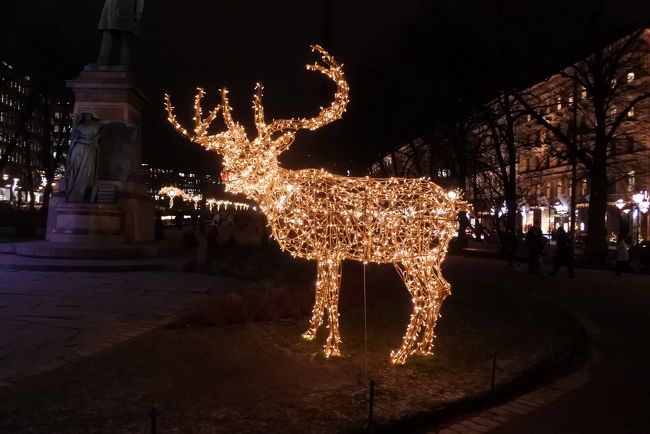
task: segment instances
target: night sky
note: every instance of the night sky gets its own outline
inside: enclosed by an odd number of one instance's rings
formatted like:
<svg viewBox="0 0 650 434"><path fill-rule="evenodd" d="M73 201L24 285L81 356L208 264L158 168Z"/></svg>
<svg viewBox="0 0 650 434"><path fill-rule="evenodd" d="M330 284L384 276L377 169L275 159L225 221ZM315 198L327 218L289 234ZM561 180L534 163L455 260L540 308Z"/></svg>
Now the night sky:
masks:
<svg viewBox="0 0 650 434"><path fill-rule="evenodd" d="M527 0L420 1L300 0L268 1L146 0L142 35L136 43L132 70L150 101L143 116L144 160L155 165L204 172L215 170L217 158L178 137L166 121L162 101L163 92L171 93L181 122L188 125L195 86L204 86L208 93L206 104L217 105L217 88L228 86L236 119L250 127L252 89L256 80L264 82L267 119L315 115L319 106L329 103L333 89L322 76L304 70L304 64L315 59L308 48L311 43L322 43L345 67L351 90L351 101L344 118L315 132L300 132L293 146L281 159L290 168L323 167L342 173L348 168L360 174L381 151L433 130L440 123L453 117L454 110L488 98L499 85L503 63L516 83L531 84L590 51L579 25L564 0L537 1ZM40 80L52 81L75 78L84 65L96 60L101 35L96 28L104 0L1 0L1 56ZM626 33L650 16L650 4L647 0L613 1L606 22L612 38ZM502 37L509 42L506 57L501 57L495 49L495 41Z"/></svg>

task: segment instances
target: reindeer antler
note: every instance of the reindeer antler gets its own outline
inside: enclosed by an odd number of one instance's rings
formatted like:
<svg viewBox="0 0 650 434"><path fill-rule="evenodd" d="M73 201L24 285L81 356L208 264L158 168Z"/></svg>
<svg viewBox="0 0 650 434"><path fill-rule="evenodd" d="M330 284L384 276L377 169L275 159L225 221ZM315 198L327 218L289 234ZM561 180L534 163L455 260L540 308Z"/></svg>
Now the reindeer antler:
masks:
<svg viewBox="0 0 650 434"><path fill-rule="evenodd" d="M205 96L205 92L203 88L197 88L197 92L194 103L194 109L195 113L193 119L195 123L194 135L189 134L187 130L181 126L173 112L174 108L171 103L170 96L165 93L165 104L168 115L168 121L183 135L192 141L197 141L206 136L207 129L216 117L221 107L218 105L211 111L206 119L202 119L202 114L201 99Z"/></svg>
<svg viewBox="0 0 650 434"><path fill-rule="evenodd" d="M274 120L267 125L264 119L264 110L262 104L263 87L260 83L256 84L253 103L256 127L260 136L269 137L278 132L284 133L272 142L281 150L289 146L293 141L296 130L303 129L315 130L342 117L348 103L349 88L341 65L324 49L318 45L311 45L312 51L320 53L324 66L317 63L305 65L308 70L320 72L332 80L337 86L333 101L330 106L325 108L321 107L319 114L312 118L295 118Z"/></svg>
<svg viewBox="0 0 650 434"><path fill-rule="evenodd" d="M245 131L243 127L234 121L231 114L232 110L227 97L228 92L225 88L220 91L221 95L222 103L214 108L204 120L203 116L201 102L205 94L204 88L197 88L197 92L194 102L194 115L193 119L195 123L194 134L190 134L177 120L173 112L174 108L171 103L169 95L165 93L165 104L168 115L168 120L175 128L178 132L193 142L197 143L209 150L217 147L218 144L229 144L238 141L247 140ZM215 135L208 135L207 130L218 114L221 110L227 130Z"/></svg>
<svg viewBox="0 0 650 434"><path fill-rule="evenodd" d="M332 104L325 108L321 107L318 116L311 118L294 118L273 120L270 124L266 124L262 102L263 88L261 83L256 84L253 102L255 125L260 139L270 142L277 152L285 150L294 140L296 130L305 129L313 130L339 119L345 111L348 101L349 88L341 65L328 52L318 45L312 45L311 50L319 53L325 65L316 63L306 65L306 69L319 72L333 80L337 87ZM165 94L165 104L168 115L168 120L180 134L208 149L216 148L220 144L225 144L248 140L244 128L232 119L232 110L229 104L226 89L221 90L221 104L214 108L204 120L202 116L201 101L206 92L199 87L194 103L194 134L190 134L177 120L174 114L169 95ZM207 130L221 110L227 131L214 135L208 135ZM282 133L274 139L274 133Z"/></svg>

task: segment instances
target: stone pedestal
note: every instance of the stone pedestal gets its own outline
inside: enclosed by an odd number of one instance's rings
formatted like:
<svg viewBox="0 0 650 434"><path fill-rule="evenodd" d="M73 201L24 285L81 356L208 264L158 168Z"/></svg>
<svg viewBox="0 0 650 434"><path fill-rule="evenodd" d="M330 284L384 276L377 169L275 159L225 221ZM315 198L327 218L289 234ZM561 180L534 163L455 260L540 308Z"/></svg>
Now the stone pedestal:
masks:
<svg viewBox="0 0 650 434"><path fill-rule="evenodd" d="M92 204L62 204L56 207L56 217L55 226L50 235L50 241L56 242L75 243L126 243L124 212L120 206L114 205Z"/></svg>
<svg viewBox="0 0 650 434"><path fill-rule="evenodd" d="M59 192L51 197L48 213L47 240L62 242L80 242L85 239L97 239L103 230L110 232L111 236L105 237L105 242L118 242L139 243L153 240L155 219L153 199L149 196L142 170L141 111L146 100L143 94L138 88L132 75L123 67L104 67L104 71L86 68L77 79L66 81L67 86L75 93L74 115L87 112L104 121L112 121L103 128L99 144L100 152L97 186L115 186L115 202L111 204L81 204L65 203L65 182L59 183ZM117 219L117 209L120 214L121 234L113 233Z"/></svg>

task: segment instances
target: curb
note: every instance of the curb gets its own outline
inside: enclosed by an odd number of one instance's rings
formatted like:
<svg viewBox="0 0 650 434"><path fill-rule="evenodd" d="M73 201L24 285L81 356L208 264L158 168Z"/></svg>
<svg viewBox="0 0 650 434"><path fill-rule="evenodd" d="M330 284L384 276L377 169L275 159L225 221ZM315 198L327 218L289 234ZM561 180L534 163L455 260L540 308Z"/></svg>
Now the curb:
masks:
<svg viewBox="0 0 650 434"><path fill-rule="evenodd" d="M517 400L534 393L536 388L540 388L546 381L552 380L563 371L574 365L583 366L591 353L591 347L587 331L580 319L558 304L545 298L539 297L547 302L565 314L576 326L576 331L571 348L559 357L553 353L548 355L506 383L497 385L493 391L488 391L475 395L467 396L432 409L412 414L404 418L375 425L371 431L364 429L353 429L347 432L351 434L371 432L377 434L401 432L399 433L443 432L447 434L455 433L455 430L444 431L446 423L450 423L452 419L483 411L487 413L494 408L500 408L514 402L513 407L519 405ZM585 379L581 376L578 382L574 382L576 387L580 386ZM474 429L466 432L488 432ZM563 378L555 382L562 384Z"/></svg>

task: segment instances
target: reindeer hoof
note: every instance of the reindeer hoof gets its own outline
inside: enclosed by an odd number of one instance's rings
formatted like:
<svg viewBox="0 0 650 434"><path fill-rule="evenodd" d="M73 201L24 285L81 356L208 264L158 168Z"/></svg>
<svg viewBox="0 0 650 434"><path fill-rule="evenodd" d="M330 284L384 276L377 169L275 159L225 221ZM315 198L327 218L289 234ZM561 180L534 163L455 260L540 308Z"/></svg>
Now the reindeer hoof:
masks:
<svg viewBox="0 0 650 434"><path fill-rule="evenodd" d="M335 357L340 357L341 353L338 347L328 346L326 346L324 350L324 354L326 358Z"/></svg>
<svg viewBox="0 0 650 434"><path fill-rule="evenodd" d="M400 351L391 351L390 355L390 359L393 364L397 365L401 365L405 364L408 355L406 351L402 349L398 350Z"/></svg>
<svg viewBox="0 0 650 434"><path fill-rule="evenodd" d="M316 332L309 330L308 330L301 335L304 340L310 341L314 339L316 335Z"/></svg>

